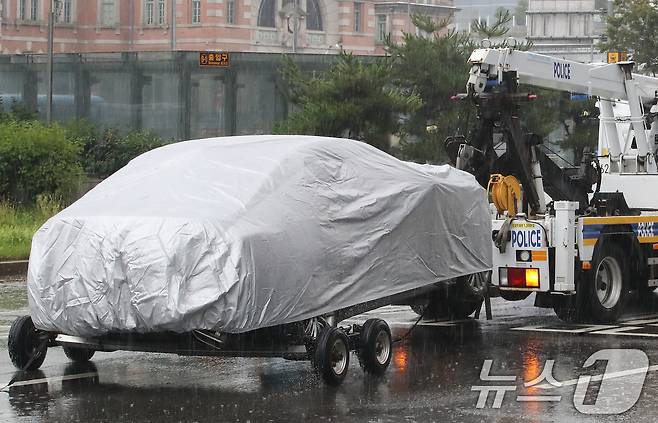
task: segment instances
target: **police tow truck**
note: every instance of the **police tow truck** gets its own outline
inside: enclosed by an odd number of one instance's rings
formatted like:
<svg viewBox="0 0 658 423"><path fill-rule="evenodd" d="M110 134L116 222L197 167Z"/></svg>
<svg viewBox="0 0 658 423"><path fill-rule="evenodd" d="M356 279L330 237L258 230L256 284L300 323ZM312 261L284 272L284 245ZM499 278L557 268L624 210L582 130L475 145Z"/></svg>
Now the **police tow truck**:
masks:
<svg viewBox="0 0 658 423"><path fill-rule="evenodd" d="M491 282L493 292L509 300L525 299L533 292L537 293L534 305L553 308L558 316L566 321L589 320L614 323L631 300L658 288L658 171L656 165L657 134L658 128L656 98L658 79L633 73L633 61L611 64L584 64L510 48L483 48L474 51L468 60L471 67L466 93L460 97L474 102L478 112L477 128L472 139L453 137L446 140L446 147L457 167L471 172L488 191L492 202L494 266ZM553 161L537 135L524 131L519 119L525 102L535 100L537 95L520 91L520 84L584 94L597 98L600 111L598 155L591 155L575 166L562 166Z"/></svg>

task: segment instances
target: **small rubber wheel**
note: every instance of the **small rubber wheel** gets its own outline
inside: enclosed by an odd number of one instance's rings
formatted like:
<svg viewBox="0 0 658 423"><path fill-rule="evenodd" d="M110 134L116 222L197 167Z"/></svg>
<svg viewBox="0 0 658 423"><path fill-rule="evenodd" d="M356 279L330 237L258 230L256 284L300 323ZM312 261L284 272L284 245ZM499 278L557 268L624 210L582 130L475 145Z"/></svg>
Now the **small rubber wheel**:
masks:
<svg viewBox="0 0 658 423"><path fill-rule="evenodd" d="M86 348L68 347L64 345L63 349L66 356L72 361L77 363L81 363L88 362L93 356L96 350Z"/></svg>
<svg viewBox="0 0 658 423"><path fill-rule="evenodd" d="M615 323L623 312L630 294L629 266L623 249L617 244L613 242L604 242L595 253L589 280L587 284L587 295L589 302L589 313L594 320L601 323Z"/></svg>
<svg viewBox="0 0 658 423"><path fill-rule="evenodd" d="M364 371L376 375L381 375L386 371L391 361L393 349L393 344L390 329L387 323L381 319L374 318L366 321L363 326L359 336L359 346L358 355L360 364Z"/></svg>
<svg viewBox="0 0 658 423"><path fill-rule="evenodd" d="M22 316L13 321L8 336L8 350L10 359L15 367L20 370L36 370L42 365L45 359L47 351L47 347L40 349L40 346L43 342L39 332L35 327L30 316Z"/></svg>
<svg viewBox="0 0 658 423"><path fill-rule="evenodd" d="M349 340L346 334L341 330L335 327L328 327L323 330L318 339L315 349L315 357L314 364L316 371L328 385L340 385L348 373L350 355Z"/></svg>

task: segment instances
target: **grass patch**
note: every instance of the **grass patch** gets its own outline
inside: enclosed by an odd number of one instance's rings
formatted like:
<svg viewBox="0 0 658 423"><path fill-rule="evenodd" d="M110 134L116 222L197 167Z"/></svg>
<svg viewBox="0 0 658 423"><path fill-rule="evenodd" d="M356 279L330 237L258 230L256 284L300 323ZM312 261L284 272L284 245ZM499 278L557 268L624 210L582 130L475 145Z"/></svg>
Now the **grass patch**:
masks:
<svg viewBox="0 0 658 423"><path fill-rule="evenodd" d="M32 237L38 228L49 218L55 214L61 209L60 202L49 196L40 196L34 206L16 206L9 203L0 202L0 260L10 260L27 259L29 256Z"/></svg>

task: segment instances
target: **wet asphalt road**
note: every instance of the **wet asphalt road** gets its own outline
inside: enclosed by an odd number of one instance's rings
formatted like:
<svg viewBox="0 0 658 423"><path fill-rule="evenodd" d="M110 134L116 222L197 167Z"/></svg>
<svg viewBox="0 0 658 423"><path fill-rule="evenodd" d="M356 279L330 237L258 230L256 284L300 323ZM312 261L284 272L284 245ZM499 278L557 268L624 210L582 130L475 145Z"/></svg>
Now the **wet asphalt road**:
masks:
<svg viewBox="0 0 658 423"><path fill-rule="evenodd" d="M405 421L469 422L618 421L655 422L658 411L658 302L635 309L618 325L607 327L562 324L549 310L533 308L531 300L513 303L494 300L494 321L422 322L407 339L396 345L391 366L383 378L365 377L353 355L347 380L338 388L326 387L313 373L309 363L257 358L194 358L160 354L117 352L96 354L91 363L82 366L70 363L60 348L51 348L40 371L23 375L15 373L7 355L6 342L9 326L14 317L26 313L25 285L20 283L0 284L0 385L4 386L15 375L23 382L0 392L0 422L91 421L124 422L314 421L400 422ZM601 375L607 362L598 362L591 368L583 369L584 362L592 354L603 349L639 349L647 354L650 366L639 400L630 410L620 415L604 416L581 414L574 404L575 383L582 374ZM387 307L367 314L384 318L392 327L395 336L405 334L417 317L405 307ZM564 386L554 387L543 383L546 389L523 386L542 372L547 360L555 360L552 374ZM479 393L473 386L507 386L499 408L493 408L495 392L490 393L485 407L477 408ZM511 377L512 381L480 381L482 365L488 359L493 360L490 375ZM628 390L615 382L624 382L625 374L620 372L612 381L612 401L617 403ZM594 404L605 381L590 383L583 404ZM525 400L521 397L552 396L553 401Z"/></svg>

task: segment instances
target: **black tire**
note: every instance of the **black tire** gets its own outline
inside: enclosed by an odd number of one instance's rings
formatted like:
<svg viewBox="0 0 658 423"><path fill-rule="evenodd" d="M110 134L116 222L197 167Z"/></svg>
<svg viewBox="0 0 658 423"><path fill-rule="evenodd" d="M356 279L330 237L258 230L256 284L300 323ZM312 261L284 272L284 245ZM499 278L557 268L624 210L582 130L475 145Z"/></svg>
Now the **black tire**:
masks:
<svg viewBox="0 0 658 423"><path fill-rule="evenodd" d="M595 321L602 323L613 323L617 321L623 312L630 295L630 273L627 255L617 243L608 241L603 243L594 253L592 268L589 272L589 277L585 287L589 314Z"/></svg>
<svg viewBox="0 0 658 423"><path fill-rule="evenodd" d="M72 361L77 363L81 363L88 362L93 356L96 350L86 348L70 347L64 346L63 349L66 356Z"/></svg>
<svg viewBox="0 0 658 423"><path fill-rule="evenodd" d="M447 307L447 312L450 318L455 319L465 319L471 315L479 309L484 299L485 294L490 282L490 271L486 271L461 277L456 279L454 287L448 292Z"/></svg>
<svg viewBox="0 0 658 423"><path fill-rule="evenodd" d="M340 385L348 373L350 353L349 340L346 334L341 330L335 327L329 327L324 329L318 338L315 348L315 354L314 366L317 372L328 385Z"/></svg>
<svg viewBox="0 0 658 423"><path fill-rule="evenodd" d="M375 375L381 375L386 371L390 363L393 353L393 343L390 329L387 323L381 319L374 318L366 320L361 330L359 337L359 345L358 356L360 365L365 372Z"/></svg>
<svg viewBox="0 0 658 423"><path fill-rule="evenodd" d="M474 299L482 299L485 295L490 283L491 271L486 271L457 278L456 283L457 290L463 297Z"/></svg>
<svg viewBox="0 0 658 423"><path fill-rule="evenodd" d="M30 316L22 316L13 321L8 336L8 350L10 359L15 367L20 370L36 370L42 365L45 359L47 351L47 346L41 349L38 349L44 341L35 327Z"/></svg>
<svg viewBox="0 0 658 423"><path fill-rule="evenodd" d="M418 304L410 306L413 311L418 315L423 317L423 319L435 319L448 318L450 315L447 302L444 293L437 292L431 296L427 304Z"/></svg>
<svg viewBox="0 0 658 423"><path fill-rule="evenodd" d="M453 285L446 287L442 287L431 294L427 305L412 305L411 308L416 314L422 315L424 319L464 319L471 315L479 308L483 300L482 297L474 294L472 289L468 285L468 280L465 278L459 278Z"/></svg>
<svg viewBox="0 0 658 423"><path fill-rule="evenodd" d="M475 300L462 299L458 300L454 300L449 303L449 314L450 318L459 320L467 318L474 313L479 309L481 305L483 300Z"/></svg>
<svg viewBox="0 0 658 423"><path fill-rule="evenodd" d="M570 296L562 298L556 298L553 307L555 313L559 319L567 323L580 323L587 320L587 313L585 309L586 305L579 294Z"/></svg>

